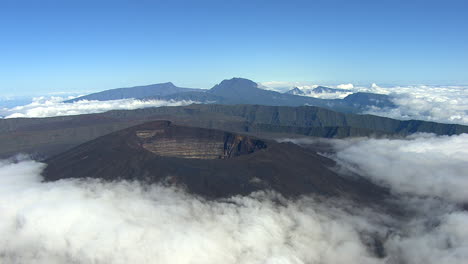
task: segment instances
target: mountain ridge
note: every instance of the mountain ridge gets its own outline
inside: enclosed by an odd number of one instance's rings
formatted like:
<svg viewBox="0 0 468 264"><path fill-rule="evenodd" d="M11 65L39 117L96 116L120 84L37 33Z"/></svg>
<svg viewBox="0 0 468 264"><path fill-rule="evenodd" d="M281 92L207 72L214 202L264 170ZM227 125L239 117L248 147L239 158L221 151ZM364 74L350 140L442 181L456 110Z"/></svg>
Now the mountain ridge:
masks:
<svg viewBox="0 0 468 264"><path fill-rule="evenodd" d="M259 88L257 83L245 78L235 77L235 78L223 80L218 84L207 90L202 89L184 88L176 87L171 82L146 86L140 86L128 88L120 88L104 91L65 101L67 104L81 100L111 100L129 98L134 98L142 100L183 100L201 103L211 103L232 105L239 104L253 104L279 106L298 106L309 105L322 107L342 112L359 113L372 106L383 107L396 107L387 95L378 95L379 99L378 105L375 100L370 100L370 96L365 96L360 93L346 100L342 99L322 99L267 90Z"/></svg>
<svg viewBox="0 0 468 264"><path fill-rule="evenodd" d="M370 115L347 114L312 106L290 107L285 106L233 105L202 104L185 106L148 108L132 110L115 110L104 113L73 116L65 116L45 118L17 118L0 120L0 157L8 157L19 152L28 153L41 157L47 157L55 154L92 139L127 127L154 120L170 120L176 124L218 129L264 137L274 138L281 137L302 137L307 136L331 138L361 137L365 136L384 137L402 137L417 132L432 133L439 135L450 135L468 133L468 126L453 124L445 124L415 120L400 120Z"/></svg>
<svg viewBox="0 0 468 264"><path fill-rule="evenodd" d="M387 95L375 94L379 99L378 101L367 93L358 93L353 97L346 99L322 99L278 92L259 88L257 83L247 79L237 77L228 80L224 80L209 90L201 92L195 91L191 93L179 93L153 98L168 100L192 100L203 103L211 103L235 105L236 104L253 104L273 106L301 106L308 105L331 109L337 111L347 113L359 113L365 110L369 107L396 107ZM211 97L209 101L204 101L207 97ZM217 96L218 100L213 96Z"/></svg>
<svg viewBox="0 0 468 264"><path fill-rule="evenodd" d="M137 99L142 99L151 96L162 96L182 92L188 92L197 90L201 89L189 88L184 88L175 86L172 82L164 82L166 83L161 83L146 85L130 87L110 89L99 92L94 93L76 98L69 100L63 102L68 103L76 102L82 100L97 100L102 101L124 99L134 98Z"/></svg>

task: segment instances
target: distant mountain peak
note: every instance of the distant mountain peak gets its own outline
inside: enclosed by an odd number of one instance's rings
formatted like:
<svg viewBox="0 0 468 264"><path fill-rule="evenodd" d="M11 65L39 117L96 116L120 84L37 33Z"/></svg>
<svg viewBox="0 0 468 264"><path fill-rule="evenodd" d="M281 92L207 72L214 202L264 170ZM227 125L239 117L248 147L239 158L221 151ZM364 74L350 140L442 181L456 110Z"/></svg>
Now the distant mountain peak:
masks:
<svg viewBox="0 0 468 264"><path fill-rule="evenodd" d="M288 94L297 95L301 95L305 94L303 90L302 90L297 87L295 87L290 90L285 93Z"/></svg>
<svg viewBox="0 0 468 264"><path fill-rule="evenodd" d="M241 87L258 88L258 84L255 82L251 80L243 78L235 77L234 78L228 79L223 80L219 85L220 86L227 86L236 87Z"/></svg>
<svg viewBox="0 0 468 264"><path fill-rule="evenodd" d="M235 77L235 78L223 80L222 82L214 86L211 90L211 92L215 93L224 92L233 93L240 92L253 91L259 89L257 83L252 81L248 79Z"/></svg>
<svg viewBox="0 0 468 264"><path fill-rule="evenodd" d="M161 85L166 85L176 87L172 82L164 82L166 83L161 83ZM156 85L158 84L153 84Z"/></svg>

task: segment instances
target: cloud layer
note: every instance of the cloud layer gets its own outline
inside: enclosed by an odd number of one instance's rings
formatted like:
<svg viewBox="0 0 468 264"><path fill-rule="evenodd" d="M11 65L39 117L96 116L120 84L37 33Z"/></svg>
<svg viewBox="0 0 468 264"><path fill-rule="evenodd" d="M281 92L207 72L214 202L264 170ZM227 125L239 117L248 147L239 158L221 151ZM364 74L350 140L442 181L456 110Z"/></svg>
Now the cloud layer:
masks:
<svg viewBox="0 0 468 264"><path fill-rule="evenodd" d="M392 204L404 211L403 215L390 216L375 209L364 208L346 201L304 197L296 201L286 200L277 194L260 192L246 197L236 197L214 201L207 201L178 189L156 185L144 186L134 182L104 182L97 180L65 180L43 183L40 174L45 164L28 160L0 161L0 238L0 263L324 263L407 263L450 264L461 263L468 258L468 213L458 205L468 201L466 193L467 136L437 137L430 135L418 135L400 140L374 139L330 140L337 152L334 156L343 170L358 172L372 180L389 187L396 195ZM301 144L311 143L302 139Z"/></svg>
<svg viewBox="0 0 468 264"><path fill-rule="evenodd" d="M397 106L395 109L383 109L375 108L369 109L366 113L389 117L399 119L414 119L448 123L455 123L468 125L468 87L460 86L423 86L393 87L387 88L375 87L368 91L373 92L384 93L390 95Z"/></svg>
<svg viewBox="0 0 468 264"><path fill-rule="evenodd" d="M468 202L468 155L468 134L449 136L436 136L428 134L412 135L406 139L374 139L358 140L346 146L335 145L339 150L336 155L336 159L344 166L353 170L359 174L368 177L377 183L391 187L395 192L414 194L424 196L431 196L450 200L456 202Z"/></svg>
<svg viewBox="0 0 468 264"><path fill-rule="evenodd" d="M3 162L0 166L0 237L0 262L5 263L348 263L349 259L364 263L382 263L366 247L360 232L378 232L366 219L347 214L336 208L327 208L310 199L304 199L296 202L284 201L284 205L277 205L275 194L260 193L247 197L236 197L221 201L206 201L172 188L157 186L142 186L136 183L123 182L115 183L103 183L96 180L75 181L65 180L52 183L42 183L39 175L44 165L33 161L24 161L17 163ZM337 217L346 214L348 217Z"/></svg>
<svg viewBox="0 0 468 264"><path fill-rule="evenodd" d="M304 92L303 96L325 99L341 99L353 93L354 85L350 83L346 84L332 85L331 86L327 85L325 86L329 87L341 89L346 89L350 90L346 92L326 93L317 93L312 90L316 88L320 85L314 84L307 82L290 82L272 81L270 82L263 82L259 84L259 88L275 91L283 93L288 91L295 87L298 88Z"/></svg>
<svg viewBox="0 0 468 264"><path fill-rule="evenodd" d="M368 92L389 95L397 107L393 109L372 107L364 113L405 120L412 119L422 120L446 123L454 123L468 125L468 86L440 86L422 85L400 86L383 86L373 83L369 86L364 86L354 85L350 83L337 85L326 86L334 88L346 89L347 91L336 92L332 93L315 93L311 91L318 86L306 83L292 82L265 82L261 84L267 86L272 90L283 92L287 91L293 87L297 87L305 92L305 96L327 99L341 99L353 93L360 92Z"/></svg>
<svg viewBox="0 0 468 264"><path fill-rule="evenodd" d="M323 154L335 159L338 164L338 169L345 173L350 171L366 177L374 182L388 187L396 197L395 204L405 211L404 217L396 217L398 223L388 229L387 238L383 244L387 256L386 263L463 263L468 257L468 230L465 225L468 221L468 213L466 209L468 198L466 191L468 187L468 135L464 134L457 136L437 136L425 134L411 136L405 139L380 139L358 138L342 140L310 139L300 139L286 140L302 145L329 143L337 151L333 154Z"/></svg>
<svg viewBox="0 0 468 264"><path fill-rule="evenodd" d="M70 103L63 103L64 98L60 97L37 97L39 98L34 98L32 103L22 106L0 109L0 115L5 116L5 118L30 117L46 117L72 115L86 114L103 112L111 110L127 110L150 107L171 106L187 105L197 102L189 101L176 101L172 100L168 101L160 100L148 100L126 99L106 101L90 101L86 100Z"/></svg>

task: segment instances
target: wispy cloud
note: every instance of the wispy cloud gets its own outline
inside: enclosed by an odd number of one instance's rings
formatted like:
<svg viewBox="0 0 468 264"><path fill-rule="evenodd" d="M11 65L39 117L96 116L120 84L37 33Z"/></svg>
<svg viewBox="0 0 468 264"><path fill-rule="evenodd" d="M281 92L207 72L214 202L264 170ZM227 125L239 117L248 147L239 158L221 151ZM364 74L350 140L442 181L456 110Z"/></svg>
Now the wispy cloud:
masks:
<svg viewBox="0 0 468 264"><path fill-rule="evenodd" d="M146 100L128 99L105 101L90 101L86 100L70 103L64 103L65 98L56 96L50 97L40 97L34 98L32 103L22 106L0 109L0 114L7 118L28 117L46 117L98 113L113 110L119 110L144 108L149 107L172 106L189 105L187 104L197 103L193 101L155 100Z"/></svg>

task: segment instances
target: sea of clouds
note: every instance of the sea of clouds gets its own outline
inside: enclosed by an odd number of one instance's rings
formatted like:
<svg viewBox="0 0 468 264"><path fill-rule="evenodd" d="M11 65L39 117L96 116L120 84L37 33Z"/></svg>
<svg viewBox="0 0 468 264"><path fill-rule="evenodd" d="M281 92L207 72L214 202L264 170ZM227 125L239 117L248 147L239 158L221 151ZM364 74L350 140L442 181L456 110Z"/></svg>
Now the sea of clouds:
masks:
<svg viewBox="0 0 468 264"><path fill-rule="evenodd" d="M264 82L261 87L265 89L274 90L280 92L285 92L293 87L297 87L305 92L305 96L307 96L324 99L342 99L353 93L360 92L368 92L389 95L391 99L397 107L392 109L372 107L363 113L367 114L371 114L393 118L407 120L412 119L429 121L447 123L452 123L468 125L468 86L452 86L448 85L444 86L419 85L401 86L380 86L374 83L369 86L354 85L350 83L337 85L324 85L328 87L342 89L346 90L344 91L333 93L314 93L313 91L318 85L296 82L298 83L280 82Z"/></svg>
<svg viewBox="0 0 468 264"><path fill-rule="evenodd" d="M321 263L408 263L447 264L463 263L468 257L468 213L462 206L468 202L468 174L468 135L442 136L419 134L403 139L373 139L365 138L327 141L336 152L326 154L337 161L337 170L354 172L389 188L395 197L390 202L404 211L403 215L394 215L335 199L321 199L312 196L294 200L287 200L272 192L259 192L249 196L210 201L186 193L182 190L158 185L144 186L135 182L104 182L97 180L62 180L54 182L43 182L40 174L45 165L22 157L0 161L0 259L0 263ZM294 140L297 144L310 144L316 141Z"/></svg>
<svg viewBox="0 0 468 264"><path fill-rule="evenodd" d="M64 103L63 101L72 98L65 98L58 96L46 96L33 98L32 102L25 105L0 109L0 116L7 118L15 118L24 117L28 118L35 117L47 117L84 114L99 113L114 110L129 110L141 108L167 106L179 106L192 104L197 102L182 100L183 101L167 100L149 100L125 99L105 101L89 100L83 100L71 103Z"/></svg>

